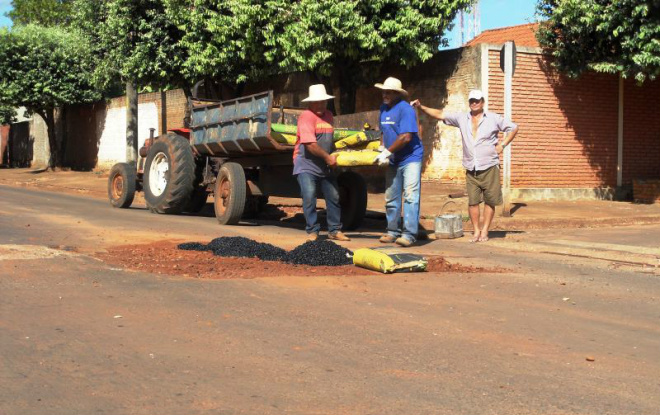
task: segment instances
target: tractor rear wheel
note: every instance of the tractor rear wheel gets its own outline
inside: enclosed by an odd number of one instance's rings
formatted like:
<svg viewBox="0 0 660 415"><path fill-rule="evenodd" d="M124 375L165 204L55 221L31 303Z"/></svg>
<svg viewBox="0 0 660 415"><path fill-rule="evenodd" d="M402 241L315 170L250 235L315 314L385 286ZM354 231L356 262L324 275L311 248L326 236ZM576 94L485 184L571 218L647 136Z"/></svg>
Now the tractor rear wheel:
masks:
<svg viewBox="0 0 660 415"><path fill-rule="evenodd" d="M145 199L148 207L152 212L171 214L180 213L189 202L192 194L195 177L195 163L192 151L188 140L183 137L173 133L169 133L156 140L149 150L147 157L143 183Z"/></svg>

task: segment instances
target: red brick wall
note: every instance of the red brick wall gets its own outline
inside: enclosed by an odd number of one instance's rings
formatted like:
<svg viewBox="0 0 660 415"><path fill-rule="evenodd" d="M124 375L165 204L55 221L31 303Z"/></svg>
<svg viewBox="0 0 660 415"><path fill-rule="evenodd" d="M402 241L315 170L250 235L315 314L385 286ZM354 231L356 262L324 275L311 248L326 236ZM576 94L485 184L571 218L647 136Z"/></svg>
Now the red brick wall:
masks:
<svg viewBox="0 0 660 415"><path fill-rule="evenodd" d="M657 103L660 96L660 81L649 82L639 85L633 80L627 80L624 85L624 114L623 129L624 135L622 177L624 185L629 185L634 179L660 179L660 117L658 113L659 107Z"/></svg>
<svg viewBox="0 0 660 415"><path fill-rule="evenodd" d="M6 163L5 156L5 151L7 147L10 127L9 125L1 125L0 128L0 165L4 164Z"/></svg>
<svg viewBox="0 0 660 415"><path fill-rule="evenodd" d="M660 180L643 180L633 179L633 197L636 202L643 203L660 203Z"/></svg>
<svg viewBox="0 0 660 415"><path fill-rule="evenodd" d="M521 128L512 148L512 186L520 188L586 188L616 185L618 105L618 79L614 76L592 73L586 74L578 80L569 80L547 71L540 55L518 52L517 64L513 82L513 97L512 118ZM489 110L503 114L504 77L499 65L499 51L489 51Z"/></svg>

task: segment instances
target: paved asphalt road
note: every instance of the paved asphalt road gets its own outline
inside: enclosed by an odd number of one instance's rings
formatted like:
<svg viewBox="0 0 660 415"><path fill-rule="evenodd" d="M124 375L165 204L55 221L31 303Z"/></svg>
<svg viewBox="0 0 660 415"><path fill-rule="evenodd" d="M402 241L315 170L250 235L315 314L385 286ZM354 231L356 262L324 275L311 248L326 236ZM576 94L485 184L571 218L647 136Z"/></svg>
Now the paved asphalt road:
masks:
<svg viewBox="0 0 660 415"><path fill-rule="evenodd" d="M506 272L467 274L455 273L382 276L296 278L283 276L253 280L199 280L132 272L115 268L86 255L107 246L169 238L187 240L239 234L295 246L300 231L269 225L221 228L209 217L171 217L152 215L141 209L114 210L101 200L0 187L0 415L61 414L255 414L659 414L660 401L660 280L640 267L626 268L604 260L513 250L505 243L477 246L460 241L436 241L422 247L425 252L443 253L456 262L508 267ZM614 243L631 243L629 227L617 238L616 229L607 229ZM566 240L584 240L583 233L567 231L560 236ZM372 242L366 235L352 246Z"/></svg>

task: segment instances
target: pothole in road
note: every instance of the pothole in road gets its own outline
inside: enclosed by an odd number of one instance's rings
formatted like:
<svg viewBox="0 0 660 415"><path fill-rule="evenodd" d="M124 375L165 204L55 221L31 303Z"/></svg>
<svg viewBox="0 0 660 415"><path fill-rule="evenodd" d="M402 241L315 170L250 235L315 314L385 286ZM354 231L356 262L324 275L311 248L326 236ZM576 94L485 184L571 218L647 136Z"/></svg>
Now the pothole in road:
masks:
<svg viewBox="0 0 660 415"><path fill-rule="evenodd" d="M320 276L384 275L379 273L350 265L338 266L310 266L289 264L276 261L264 261L254 258L219 257L208 251L186 251L177 249L177 243L169 241L164 241L147 244L118 246L109 248L105 251L94 255L106 263L126 269L158 274L180 275L185 277L209 279L246 279L285 276L303 276L307 277ZM445 272L474 273L483 272L498 272L494 270L449 263L442 256L428 256L428 273Z"/></svg>

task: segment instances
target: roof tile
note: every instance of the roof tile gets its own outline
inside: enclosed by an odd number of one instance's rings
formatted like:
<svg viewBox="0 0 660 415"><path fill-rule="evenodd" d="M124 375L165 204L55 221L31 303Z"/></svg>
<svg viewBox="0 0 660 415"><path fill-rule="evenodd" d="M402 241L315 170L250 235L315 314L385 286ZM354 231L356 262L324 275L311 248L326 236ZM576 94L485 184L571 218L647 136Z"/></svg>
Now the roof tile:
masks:
<svg viewBox="0 0 660 415"><path fill-rule="evenodd" d="M472 46L483 43L498 44L502 44L509 40L513 40L517 46L540 47L535 35L539 25L538 23L531 23L522 25L512 26L495 29L487 30L483 32L473 39L467 42L465 46Z"/></svg>

